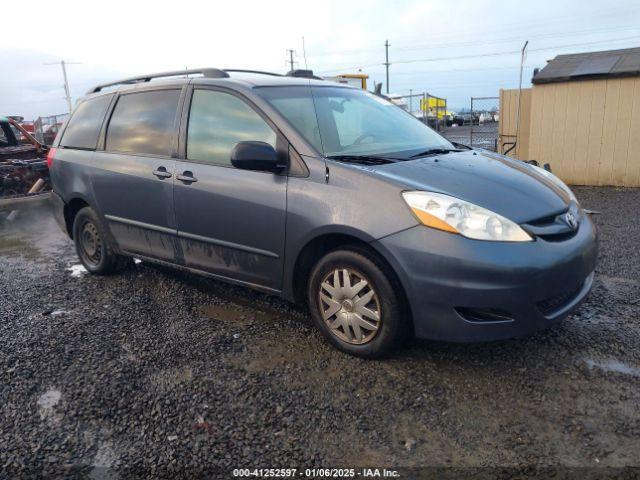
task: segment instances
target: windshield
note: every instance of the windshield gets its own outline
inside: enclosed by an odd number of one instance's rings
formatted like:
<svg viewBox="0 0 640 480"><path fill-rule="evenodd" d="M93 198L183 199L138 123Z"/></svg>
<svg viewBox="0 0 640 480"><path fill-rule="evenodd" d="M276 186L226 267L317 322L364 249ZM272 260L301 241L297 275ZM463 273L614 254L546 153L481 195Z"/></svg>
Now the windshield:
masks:
<svg viewBox="0 0 640 480"><path fill-rule="evenodd" d="M351 155L364 155L389 156L408 158L417 153L433 149L454 149L453 145L410 114L386 100L363 90L339 87L294 87L263 87L255 90L275 108L320 152L326 156Z"/></svg>

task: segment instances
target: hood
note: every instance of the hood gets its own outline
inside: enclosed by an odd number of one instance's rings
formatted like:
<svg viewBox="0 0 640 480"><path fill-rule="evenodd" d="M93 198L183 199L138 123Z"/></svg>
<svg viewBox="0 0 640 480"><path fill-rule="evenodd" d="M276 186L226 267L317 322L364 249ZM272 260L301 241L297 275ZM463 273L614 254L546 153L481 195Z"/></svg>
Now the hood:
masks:
<svg viewBox="0 0 640 480"><path fill-rule="evenodd" d="M534 167L525 163L502 155L480 150L471 150L462 152L456 152L367 168L375 173L404 186L409 190L421 190L442 193L462 199L488 209L518 223L522 223L557 214L567 209L570 199L566 192Z"/></svg>

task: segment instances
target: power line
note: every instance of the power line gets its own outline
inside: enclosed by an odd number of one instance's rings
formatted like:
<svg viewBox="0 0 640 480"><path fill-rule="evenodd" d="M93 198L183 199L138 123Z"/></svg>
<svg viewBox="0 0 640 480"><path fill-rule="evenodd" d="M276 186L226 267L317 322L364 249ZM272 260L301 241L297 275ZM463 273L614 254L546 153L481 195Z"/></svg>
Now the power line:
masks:
<svg viewBox="0 0 640 480"><path fill-rule="evenodd" d="M488 31L494 30L498 30L502 32L516 32L521 33L526 27L543 25L546 26L562 24L570 21L574 24L579 21L587 21L591 24L594 19L599 23L608 18L618 19L619 18L628 18L633 15L637 15L640 11L637 6L630 9L626 8L614 10L609 5L606 9L596 10L579 16L574 13L563 15L555 15L551 17L539 18L523 22L510 22L509 25L500 24L489 25L483 22L476 25L482 25L478 30L469 32L473 35L482 34ZM425 36L421 35L421 39L429 40L431 38L440 40L443 38L459 38L459 32L447 34L436 33ZM410 42L416 37L395 37L400 41L407 38ZM530 37L532 32L527 32L527 36ZM561 27L556 27L556 30L561 30Z"/></svg>
<svg viewBox="0 0 640 480"><path fill-rule="evenodd" d="M437 44L419 44L403 47L399 47L398 50L405 51L409 50L424 49L446 48L488 45L507 42L522 42L522 35L504 38L497 38L492 40L472 41ZM584 35L595 35L601 33L618 32L628 30L638 31L638 25L628 27L600 29L583 30L571 32L555 33L549 33L534 35L528 35L529 38L537 39L541 39L565 37Z"/></svg>
<svg viewBox="0 0 640 480"><path fill-rule="evenodd" d="M394 63L405 63L428 62L447 60L454 60L479 57L487 57L505 54L521 53L521 50L512 50L510 51L498 52L483 54L468 55L453 57L446 57L422 59L404 60L397 61ZM640 38L639 34L634 36L626 37L618 39L614 39L598 41L568 44L550 47L546 47L528 50L531 52L554 50L564 48L584 46L606 43L612 43L616 41L623 41Z"/></svg>
<svg viewBox="0 0 640 480"><path fill-rule="evenodd" d="M567 44L555 47L547 47L528 50L533 52L538 51L545 51L563 48L586 46L601 44L612 43L623 41L638 39L640 38L640 35L634 35L636 36L623 37L623 38L603 40L590 42L577 43L571 44Z"/></svg>
<svg viewBox="0 0 640 480"><path fill-rule="evenodd" d="M463 42L450 42L442 43L443 39L449 38L460 39L460 33L445 35L420 36L422 43L396 44L397 50L407 50L419 48L433 48L476 45L482 45L510 41L522 41L522 35L515 37L499 37L491 40L477 41L478 34L483 32L473 32L463 36L471 39ZM638 30L637 24L619 26L594 29L584 29L558 33L554 32L544 32L536 34L529 33L527 36L531 39L539 38L562 37L585 34L603 33L615 31L616 32L627 30ZM318 56L339 55L359 53L370 53L379 51L374 47L361 49L351 50L330 50L311 52L311 55ZM438 39L441 43L424 43L425 39L431 38ZM542 23L548 25L549 21L535 21L536 25ZM502 32L513 30L501 28ZM516 28L515 31L521 32L522 28Z"/></svg>
<svg viewBox="0 0 640 480"><path fill-rule="evenodd" d="M457 42L425 43L418 43L403 45L396 44L396 49L402 51L421 49L427 50L434 49L473 46L479 46L512 41L519 42L522 40L522 35L507 37L500 37L489 40L483 40L479 41L476 39L467 41ZM575 36L582 35L590 35L602 33L617 32L629 30L638 30L638 25L630 25L619 27L610 27L598 29L585 29L561 33L551 32L527 35L532 39L538 39ZM353 50L339 50L319 52L312 52L313 57L324 56L339 55L359 53L373 53L378 51L378 48L372 48ZM437 39L443 40L441 36ZM455 38L459 38L458 34Z"/></svg>
<svg viewBox="0 0 640 480"><path fill-rule="evenodd" d="M408 71L395 72L394 76L414 75L419 74L434 74L443 73L464 72L487 71L512 70L520 69L519 65L513 65L511 66L493 67L471 68L442 69L434 70L422 70L418 71L414 70ZM524 68L527 69L532 69L536 66L525 65ZM375 71L370 73L376 73Z"/></svg>
<svg viewBox="0 0 640 480"><path fill-rule="evenodd" d="M491 57L505 55L516 54L520 53L520 50L510 50L481 54L473 54L454 56L416 59L396 60L394 64L404 64L456 60ZM590 42L577 43L538 48L528 50L532 52L547 51L565 48L587 46L601 44L612 43L640 38L640 35ZM330 70L321 71L321 73L329 73L342 70L357 69L379 66L379 63L356 66L347 66Z"/></svg>

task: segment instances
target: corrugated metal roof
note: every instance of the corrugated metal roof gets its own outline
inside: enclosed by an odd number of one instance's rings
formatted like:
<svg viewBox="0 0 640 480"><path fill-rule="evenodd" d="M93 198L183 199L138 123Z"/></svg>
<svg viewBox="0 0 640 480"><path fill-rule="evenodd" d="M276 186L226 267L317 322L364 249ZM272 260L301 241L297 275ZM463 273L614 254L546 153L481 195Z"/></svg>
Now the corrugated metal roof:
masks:
<svg viewBox="0 0 640 480"><path fill-rule="evenodd" d="M640 76L640 48L626 49L563 55L557 56L546 65L532 80L532 84L537 84L572 81L589 78L605 78L631 76Z"/></svg>

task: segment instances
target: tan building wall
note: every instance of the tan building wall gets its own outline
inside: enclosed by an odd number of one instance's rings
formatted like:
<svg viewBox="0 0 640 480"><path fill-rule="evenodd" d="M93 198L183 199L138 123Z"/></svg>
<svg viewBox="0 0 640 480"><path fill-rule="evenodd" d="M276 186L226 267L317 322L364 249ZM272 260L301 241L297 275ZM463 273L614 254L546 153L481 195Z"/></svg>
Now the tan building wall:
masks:
<svg viewBox="0 0 640 480"><path fill-rule="evenodd" d="M552 171L569 184L582 185L607 185L640 187L640 77L633 77L545 84L535 85L531 91L531 105L528 131L521 125L523 148L518 154L518 158L537 160L540 164L549 163L552 167ZM513 110L512 91L504 91L505 104L501 102L501 119L500 132L509 132ZM507 122L503 128L502 117ZM528 132L528 144L525 139Z"/></svg>
<svg viewBox="0 0 640 480"><path fill-rule="evenodd" d="M511 146L508 142L514 142L517 129L517 118L519 89L508 90L500 89L500 96L499 140L499 151L502 153L506 152ZM530 130L532 89L522 89L522 97L520 109L520 123L519 134L520 138L516 146L509 154L509 156L525 160L529 160L530 137Z"/></svg>

